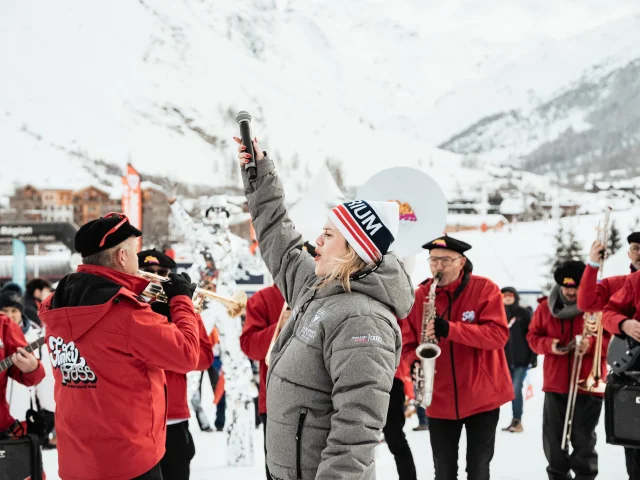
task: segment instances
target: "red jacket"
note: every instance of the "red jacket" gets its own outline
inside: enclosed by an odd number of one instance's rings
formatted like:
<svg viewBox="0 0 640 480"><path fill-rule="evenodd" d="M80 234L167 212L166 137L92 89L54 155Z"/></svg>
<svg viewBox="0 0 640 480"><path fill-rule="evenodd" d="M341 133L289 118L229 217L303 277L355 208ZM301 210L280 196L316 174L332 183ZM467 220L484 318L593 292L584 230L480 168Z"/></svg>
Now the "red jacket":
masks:
<svg viewBox="0 0 640 480"><path fill-rule="evenodd" d="M274 285L260 290L248 299L246 309L246 316L240 340L241 349L250 359L259 361L260 378L259 393L259 414L266 414L266 378L267 368L265 360L278 321L284 305L284 299L278 288Z"/></svg>
<svg viewBox="0 0 640 480"><path fill-rule="evenodd" d="M573 352L563 355L556 355L552 353L551 345L554 339L559 339L559 346L565 346L579 334L582 334L584 325L584 315L581 313L572 318L563 320L553 317L549 308L548 299L544 299L535 311L527 335L527 339L532 350L538 354L545 355L543 371L543 391L564 394L568 393L574 356ZM583 358L579 380L587 379L593 365L594 357L593 349L595 337L589 336L591 346ZM610 335L604 331L601 358L601 370L603 379L607 374L606 356ZM585 393L579 389L579 393Z"/></svg>
<svg viewBox="0 0 640 480"><path fill-rule="evenodd" d="M515 397L504 351L509 335L505 312L499 288L488 279L471 275L467 284L457 299L453 300L454 293L461 284L462 276L450 285L436 288L436 309L438 314L450 322L448 337L439 341L441 353L437 359L432 402L426 413L430 417L445 419L459 419L498 408ZM428 280L417 289L414 305L408 319L400 322L403 338L402 358L410 365L417 357L415 352L421 337L423 310L432 280Z"/></svg>
<svg viewBox="0 0 640 480"><path fill-rule="evenodd" d="M6 390L8 378L9 377L27 387L34 386L41 382L45 375L44 367L38 361L38 368L33 372L26 374L21 372L18 368L14 366L0 373L0 432L6 431L16 420L10 415L10 410L7 400ZM18 347L24 347L28 344L19 326L11 321L8 317L0 313L0 360L8 357L15 353Z"/></svg>
<svg viewBox="0 0 640 480"><path fill-rule="evenodd" d="M63 278L56 290L41 306L40 316L47 329L47 342L54 371L59 475L66 480L108 479L113 480L127 480L145 473L159 463L165 452L167 405L167 388L164 370L169 369L185 374L196 367L199 355L199 345L197 319L190 298L183 296L172 298L170 306L173 323L169 323L166 318L153 312L140 294L148 284L146 280L103 267L81 265L77 272Z"/></svg>
<svg viewBox="0 0 640 480"><path fill-rule="evenodd" d="M603 312L603 324L611 333L616 334L625 335L620 330L620 324L627 319L631 319L640 320L640 271L625 277L625 281L623 287L614 294L605 308Z"/></svg>
<svg viewBox="0 0 640 480"><path fill-rule="evenodd" d="M167 420L180 420L190 418L190 411L188 406L187 393L187 376L183 373L179 373L169 370L165 370L168 398L168 409ZM193 370L202 371L207 370L212 364L214 359L212 346L200 315L197 315L198 319L199 339L199 349L200 353L197 365Z"/></svg>
<svg viewBox="0 0 640 480"><path fill-rule="evenodd" d="M584 312L597 312L602 311L614 294L623 287L627 275L616 276L604 278L599 282L597 281L598 269L591 266L587 265L583 274L578 291L578 308ZM605 320L603 315L603 328L612 334L620 334L619 325Z"/></svg>

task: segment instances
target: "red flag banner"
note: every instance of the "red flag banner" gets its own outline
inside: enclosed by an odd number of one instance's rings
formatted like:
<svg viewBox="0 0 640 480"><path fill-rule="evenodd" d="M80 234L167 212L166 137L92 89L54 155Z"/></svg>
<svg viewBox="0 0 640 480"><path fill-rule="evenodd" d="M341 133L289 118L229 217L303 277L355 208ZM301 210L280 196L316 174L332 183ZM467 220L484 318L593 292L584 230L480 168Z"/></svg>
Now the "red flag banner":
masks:
<svg viewBox="0 0 640 480"><path fill-rule="evenodd" d="M131 164L127 164L127 174L122 177L123 188L122 193L122 212L128 217L131 224L142 231L142 203L141 180L139 173L135 170ZM142 240L140 236L138 239L138 252L141 248Z"/></svg>

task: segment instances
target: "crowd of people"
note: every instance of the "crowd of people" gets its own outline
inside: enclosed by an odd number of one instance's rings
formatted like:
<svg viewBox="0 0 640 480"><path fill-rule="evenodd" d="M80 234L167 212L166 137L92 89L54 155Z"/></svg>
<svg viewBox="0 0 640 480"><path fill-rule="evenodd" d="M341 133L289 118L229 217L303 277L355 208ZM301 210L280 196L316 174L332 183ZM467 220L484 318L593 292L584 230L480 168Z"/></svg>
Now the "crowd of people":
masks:
<svg viewBox="0 0 640 480"><path fill-rule="evenodd" d="M261 254L275 284L256 293L247 301L240 344L247 357L259 365L257 413L264 430L267 480L330 479L375 479L375 451L382 435L396 461L399 480L414 480L419 477L404 430L422 363L416 348L427 340L438 344L431 402L415 405L420 429L429 432L436 480L458 479L458 450L463 427L467 434L466 466L468 480L489 480L501 405L512 403L512 421L501 429L512 434L525 431L523 387L527 373L543 355L543 443L549 480L595 479L599 473L595 431L603 405L603 391L587 386L578 390L568 448L564 444L574 362L580 357L578 380L586 380L597 365L605 374L607 345L612 335L640 340L640 277L634 273L640 266L640 232L628 235L631 275L596 281L606 246L597 242L591 247L588 265L576 260L563 263L554 271L554 286L534 309L521 306L518 291L475 274L469 255L472 245L446 235L424 240L433 277L414 288L402 260L392 252L399 225L398 203L356 200L333 207L314 246L303 240L287 215L283 190L273 162L254 140L257 174L251 181L244 167L242 177ZM216 331L208 332L191 302L196 287L187 273L177 274L173 258L156 250L137 251L139 232L123 214L110 214L81 226L74 243L84 263L60 281L55 290L45 280L31 280L25 293L8 284L0 294L0 354L13 359L15 365L0 375L0 395L6 386L7 402L0 402L0 431L7 437L34 427L25 424L25 412L33 407L42 414L42 445L57 449L61 479L188 479L195 446L188 427L190 399L202 430L213 431L201 409L199 391L189 393L187 373L199 371L200 388L206 371L218 402L217 429L224 425L224 372L215 353ZM630 479L640 479L640 456L635 448L624 449ZM161 277L165 299L149 294L141 270ZM602 332L587 335L585 313L601 312ZM44 336L42 352L32 355L22 347ZM249 162L249 153L236 137L241 168ZM425 323L425 310L433 298L435 315Z"/></svg>

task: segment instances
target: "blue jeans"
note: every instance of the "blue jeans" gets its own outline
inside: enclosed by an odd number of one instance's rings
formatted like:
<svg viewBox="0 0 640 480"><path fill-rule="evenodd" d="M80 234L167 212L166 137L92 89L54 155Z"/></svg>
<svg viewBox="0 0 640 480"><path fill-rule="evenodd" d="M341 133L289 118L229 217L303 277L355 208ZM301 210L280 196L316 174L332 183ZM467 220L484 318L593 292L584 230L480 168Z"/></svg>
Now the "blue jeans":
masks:
<svg viewBox="0 0 640 480"><path fill-rule="evenodd" d="M527 372L528 367L510 367L510 371L515 394L515 398L512 402L513 418L520 420L523 414L523 387Z"/></svg>
<svg viewBox="0 0 640 480"><path fill-rule="evenodd" d="M419 422L419 425L428 425L428 420L426 414L425 408L419 405L418 405L416 409Z"/></svg>

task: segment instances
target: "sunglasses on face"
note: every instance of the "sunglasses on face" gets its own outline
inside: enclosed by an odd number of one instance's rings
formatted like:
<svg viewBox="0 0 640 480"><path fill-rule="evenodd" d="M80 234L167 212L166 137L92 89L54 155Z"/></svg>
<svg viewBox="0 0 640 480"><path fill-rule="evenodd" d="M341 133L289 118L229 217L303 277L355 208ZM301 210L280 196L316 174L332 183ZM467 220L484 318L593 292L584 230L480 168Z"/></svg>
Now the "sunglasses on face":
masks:
<svg viewBox="0 0 640 480"><path fill-rule="evenodd" d="M125 224L128 222L128 217L121 213L115 212L111 212L106 215L102 218L111 218L116 217L121 219L121 221L108 231L103 237L100 243L99 242L99 247L103 247L108 236L114 233Z"/></svg>
<svg viewBox="0 0 640 480"><path fill-rule="evenodd" d="M170 272L170 269L162 267L154 266L148 266L143 268L144 271L162 276L168 276Z"/></svg>

